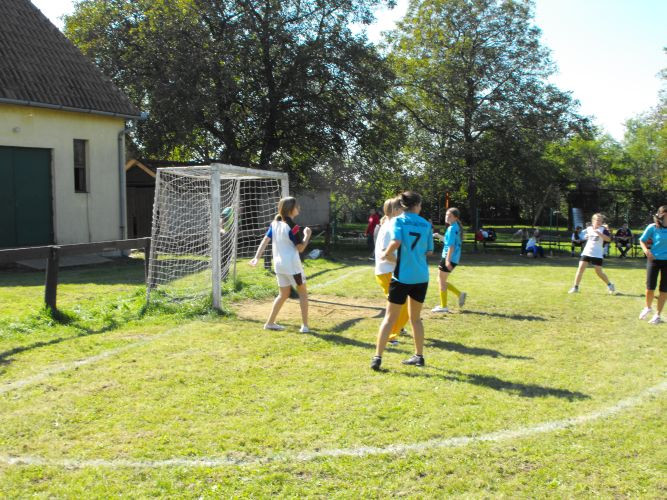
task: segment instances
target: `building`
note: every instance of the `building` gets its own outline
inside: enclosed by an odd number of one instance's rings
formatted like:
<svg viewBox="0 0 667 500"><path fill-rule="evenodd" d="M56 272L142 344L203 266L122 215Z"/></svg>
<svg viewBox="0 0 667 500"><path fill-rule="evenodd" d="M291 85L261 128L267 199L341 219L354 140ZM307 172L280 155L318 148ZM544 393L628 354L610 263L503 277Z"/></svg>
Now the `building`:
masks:
<svg viewBox="0 0 667 500"><path fill-rule="evenodd" d="M140 112L119 89L87 58L28 0L1 0L0 5L0 153L0 248L53 244L64 244L123 239L127 234L125 219L125 128L128 120L139 119Z"/></svg>

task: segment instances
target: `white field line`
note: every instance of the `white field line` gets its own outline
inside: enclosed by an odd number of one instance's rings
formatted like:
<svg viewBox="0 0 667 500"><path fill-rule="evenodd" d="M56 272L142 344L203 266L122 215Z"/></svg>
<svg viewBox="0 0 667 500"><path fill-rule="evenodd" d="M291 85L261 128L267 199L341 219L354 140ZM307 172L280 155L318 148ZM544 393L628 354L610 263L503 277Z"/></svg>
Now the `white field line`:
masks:
<svg viewBox="0 0 667 500"><path fill-rule="evenodd" d="M325 282L321 283L317 283L313 285L308 285L308 291L315 289L322 288L341 281L353 275L357 274L362 271L366 271L369 269L365 267L360 267L356 269Z"/></svg>
<svg viewBox="0 0 667 500"><path fill-rule="evenodd" d="M396 444L383 447L364 447L335 449L289 453L279 453L262 457L232 458L176 458L164 460L137 460L119 459L115 460L91 459L87 460L67 459L53 459L37 457L0 455L0 464L24 466L51 466L69 468L100 467L107 468L132 468L147 469L171 467L217 467L258 465L276 462L310 461L321 458L340 457L361 457L385 454L400 455L412 452L418 453L433 449L462 447L471 444L485 442L498 442L523 438L533 435L567 429L612 416L622 411L637 406L650 397L659 395L667 390L667 380L659 384L645 390L639 394L620 401L614 405L591 413L561 420L557 420L531 426L504 430L476 436L464 436L432 440L409 444Z"/></svg>
<svg viewBox="0 0 667 500"><path fill-rule="evenodd" d="M144 340L117 348L105 351L94 356L67 363L55 365L41 372L26 378L12 382L0 385L0 395L35 384L39 383L54 375L79 368L79 367L95 363L106 359L126 351L142 346L154 341L172 334L181 330L183 328L179 327L167 331Z"/></svg>

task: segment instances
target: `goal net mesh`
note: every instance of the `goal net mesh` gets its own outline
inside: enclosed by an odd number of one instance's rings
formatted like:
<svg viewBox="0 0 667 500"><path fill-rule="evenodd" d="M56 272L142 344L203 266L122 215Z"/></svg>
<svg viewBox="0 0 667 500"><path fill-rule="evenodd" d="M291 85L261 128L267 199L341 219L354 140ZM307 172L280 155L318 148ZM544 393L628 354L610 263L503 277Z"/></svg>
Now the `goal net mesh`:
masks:
<svg viewBox="0 0 667 500"><path fill-rule="evenodd" d="M174 301L201 298L214 293L214 256L219 255L219 280L224 280L234 273L236 259L253 256L277 209L278 202L283 193L283 179L262 177L226 170L223 164L216 169L219 173L219 200L216 199L214 186L217 182L212 167L175 167L158 169L153 212L151 247L147 283L147 300L154 301L159 299Z"/></svg>

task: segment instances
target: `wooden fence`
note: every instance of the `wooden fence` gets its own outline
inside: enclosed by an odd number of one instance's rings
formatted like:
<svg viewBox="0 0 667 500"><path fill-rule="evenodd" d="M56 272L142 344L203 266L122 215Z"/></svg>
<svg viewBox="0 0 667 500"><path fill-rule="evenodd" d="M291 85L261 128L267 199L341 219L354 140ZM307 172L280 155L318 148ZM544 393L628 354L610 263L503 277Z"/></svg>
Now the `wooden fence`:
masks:
<svg viewBox="0 0 667 500"><path fill-rule="evenodd" d="M145 277L148 273L150 245L151 238L133 239L108 241L91 243L43 246L0 250L0 264L16 262L22 260L43 259L47 260L45 279L45 293L44 297L45 303L53 312L57 312L57 292L59 265L61 257L90 254L113 250L126 250L143 248L145 257Z"/></svg>

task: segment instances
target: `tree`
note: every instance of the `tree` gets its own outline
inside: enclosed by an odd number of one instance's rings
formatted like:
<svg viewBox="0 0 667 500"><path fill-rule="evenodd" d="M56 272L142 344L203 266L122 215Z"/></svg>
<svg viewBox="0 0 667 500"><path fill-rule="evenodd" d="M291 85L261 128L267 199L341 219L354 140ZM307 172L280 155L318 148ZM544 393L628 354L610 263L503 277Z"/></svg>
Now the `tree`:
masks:
<svg viewBox="0 0 667 500"><path fill-rule="evenodd" d="M463 178L471 217L476 224L481 169L485 161L491 169L489 150L482 145L493 143L492 136L513 140L524 135L545 142L564 135L575 117L572 112L574 104L570 96L545 82L553 70L547 50L540 45L538 29L531 25L532 2L519 0L412 0L405 18L390 36L391 60L401 84L394 98L404 109L422 144L423 161L442 178ZM496 170L494 178L498 183L506 181Z"/></svg>
<svg viewBox="0 0 667 500"><path fill-rule="evenodd" d="M372 117L377 115L378 99L384 95L392 81L391 73L375 48L361 35L354 35L347 26L353 21L367 23L372 19L372 8L384 0L236 0L83 0L77 4L74 14L66 18L66 34L114 80L151 118L139 127L135 140L142 154L184 159L219 159L236 164L285 170L291 173L297 183L307 180L309 169L331 154L343 154L351 144L358 144L372 126Z"/></svg>

